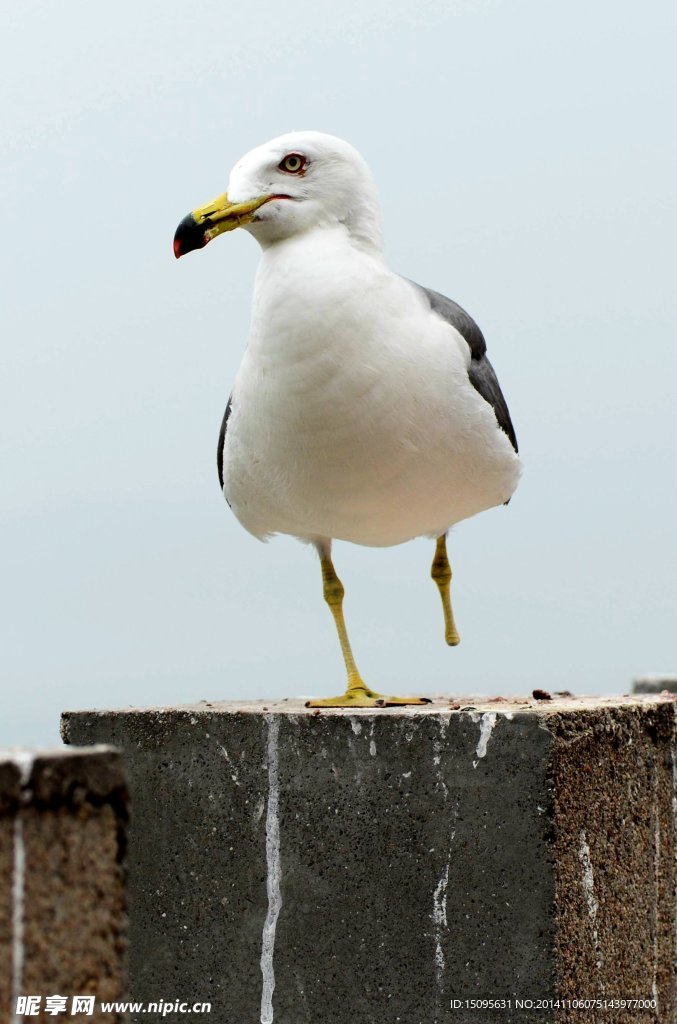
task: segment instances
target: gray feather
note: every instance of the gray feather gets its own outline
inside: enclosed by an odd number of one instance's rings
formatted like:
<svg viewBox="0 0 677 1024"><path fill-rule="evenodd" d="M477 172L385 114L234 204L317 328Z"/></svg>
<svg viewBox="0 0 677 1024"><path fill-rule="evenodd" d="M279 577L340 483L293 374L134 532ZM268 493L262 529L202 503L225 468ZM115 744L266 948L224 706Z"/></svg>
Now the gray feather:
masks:
<svg viewBox="0 0 677 1024"><path fill-rule="evenodd" d="M467 343L471 353L471 361L468 372L470 381L479 394L492 406L499 426L507 435L515 451L518 451L517 439L506 402L499 385L495 372L486 354L486 342L479 327L464 309L452 300L432 290L419 285L415 285L427 298L433 311L458 331Z"/></svg>
<svg viewBox="0 0 677 1024"><path fill-rule="evenodd" d="M221 425L217 449L217 467L220 485L222 490L224 486L223 465L225 440L228 420L231 412L232 404L232 393L228 401Z"/></svg>

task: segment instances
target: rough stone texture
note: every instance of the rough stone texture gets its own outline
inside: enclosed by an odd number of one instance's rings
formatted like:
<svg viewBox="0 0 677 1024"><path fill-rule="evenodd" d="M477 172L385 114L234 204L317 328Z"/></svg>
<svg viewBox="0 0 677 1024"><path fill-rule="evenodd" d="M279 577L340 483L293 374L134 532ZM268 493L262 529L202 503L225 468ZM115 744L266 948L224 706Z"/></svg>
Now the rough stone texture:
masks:
<svg viewBox="0 0 677 1024"><path fill-rule="evenodd" d="M661 675L660 674L641 677L634 679L633 692L641 694L659 694L665 691L672 693L677 693L677 674Z"/></svg>
<svg viewBox="0 0 677 1024"><path fill-rule="evenodd" d="M279 826L280 904L272 960L276 982L272 998L275 1024L484 1024L513 1021L523 1024L638 1024L676 1021L675 961L675 702L663 697L510 701L444 700L422 708L310 711L297 702L199 705L158 709L65 713L61 730L67 743L111 742L125 750L135 815L130 837L130 973L134 999L210 1000L218 1022L272 1020L262 1009L262 936L276 889L276 830ZM655 993L660 1009L517 1009L515 999L651 998ZM512 999L511 1009L450 1008L451 999Z"/></svg>
<svg viewBox="0 0 677 1024"><path fill-rule="evenodd" d="M557 956L561 995L573 999L582 992L598 998L638 994L658 997L663 1021L677 1021L677 994L675 986L675 928L677 921L675 902L675 734L674 701L585 712L574 717L563 715L548 723L557 735L557 750L553 761L557 927ZM633 1009L612 1019L630 1024L640 1019ZM573 1023L581 1018L578 1010L562 1018Z"/></svg>
<svg viewBox="0 0 677 1024"><path fill-rule="evenodd" d="M0 1022L12 1021L13 1000L18 994L43 996L42 1012L25 1020L50 1021L61 1018L45 1013L44 997L56 994L68 996L67 1020L107 1022L122 1020L118 1014L102 1013L98 1001L124 998L126 935L125 882L124 862L128 797L121 755L106 747L78 750L68 749L28 754L0 753ZM17 847L24 852L23 935L14 926L18 907L15 885ZM95 1015L71 1014L71 996L82 994L98 998ZM21 966L18 990L13 992L18 962Z"/></svg>
<svg viewBox="0 0 677 1024"><path fill-rule="evenodd" d="M14 833L13 816L6 811L11 803L9 791L18 791L18 772L10 772L0 760L0 1020L5 1021L9 1019L9 1004L12 970L12 909L13 905L12 888L14 849Z"/></svg>

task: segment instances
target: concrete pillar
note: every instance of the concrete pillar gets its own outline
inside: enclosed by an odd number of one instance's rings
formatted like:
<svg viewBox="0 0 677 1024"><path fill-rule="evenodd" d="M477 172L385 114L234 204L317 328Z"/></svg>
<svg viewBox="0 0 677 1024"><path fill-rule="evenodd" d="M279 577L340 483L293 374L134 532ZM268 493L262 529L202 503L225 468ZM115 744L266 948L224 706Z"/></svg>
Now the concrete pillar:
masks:
<svg viewBox="0 0 677 1024"><path fill-rule="evenodd" d="M123 994L126 929L124 859L127 821L127 790L120 754L105 747L79 750L65 749L36 753L0 752L0 1022L68 1020L106 1022L122 1020L121 1014L101 1012L100 1001L120 999ZM37 1014L15 1016L18 996L40 996ZM72 1015L72 997L95 996L95 1007L92 1015ZM67 996L66 1008L57 1016L47 1012L46 996Z"/></svg>
<svg viewBox="0 0 677 1024"><path fill-rule="evenodd" d="M67 743L111 742L126 753L134 810L130 841L131 986L136 999L210 1000L214 1021L289 1024L483 1024L513 1020L522 1024L675 1022L677 1015L675 974L675 703L664 698L438 701L424 708L311 711L294 701L262 704L210 704L142 710L66 712L62 732ZM564 1006L542 1009L535 1000L655 999L657 1009L638 1005L612 1011ZM497 1011L469 1000L506 1000Z"/></svg>
<svg viewBox="0 0 677 1024"><path fill-rule="evenodd" d="M677 674L654 674L641 677L634 680L633 689L633 693L648 694L659 694L664 692L673 693L677 693Z"/></svg>

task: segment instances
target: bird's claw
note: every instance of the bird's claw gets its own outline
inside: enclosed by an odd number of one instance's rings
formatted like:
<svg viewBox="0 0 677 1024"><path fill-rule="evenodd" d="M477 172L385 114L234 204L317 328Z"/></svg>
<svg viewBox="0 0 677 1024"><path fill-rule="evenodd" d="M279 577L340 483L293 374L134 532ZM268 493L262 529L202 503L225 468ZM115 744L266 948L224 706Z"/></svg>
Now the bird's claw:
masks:
<svg viewBox="0 0 677 1024"><path fill-rule="evenodd" d="M424 697L408 697L386 696L373 691L366 688L350 688L344 694L334 697L306 701L305 706L311 708L334 707L361 708L419 705L431 703L431 699Z"/></svg>

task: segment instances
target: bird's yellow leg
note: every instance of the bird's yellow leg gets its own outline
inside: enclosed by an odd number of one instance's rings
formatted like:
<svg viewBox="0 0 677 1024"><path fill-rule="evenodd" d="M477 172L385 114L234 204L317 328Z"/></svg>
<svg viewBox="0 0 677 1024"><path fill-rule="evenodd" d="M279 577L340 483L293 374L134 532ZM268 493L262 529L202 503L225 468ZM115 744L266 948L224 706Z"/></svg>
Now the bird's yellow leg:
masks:
<svg viewBox="0 0 677 1024"><path fill-rule="evenodd" d="M336 573L329 552L320 552L323 583L323 594L334 619L347 673L347 688L345 693L336 697L306 701L306 707L370 707L400 705L425 704L430 702L428 698L412 697L394 697L384 696L368 688L364 682L357 668L348 636L342 607L344 594L344 588Z"/></svg>
<svg viewBox="0 0 677 1024"><path fill-rule="evenodd" d="M442 535L437 540L436 550L431 569L431 576L437 585L439 590L443 608L445 625L445 638L448 645L455 646L460 643L460 636L455 625L450 597L450 586L452 575L451 567L448 560L446 546L446 535Z"/></svg>

